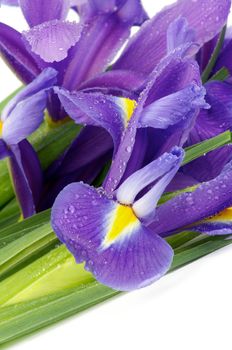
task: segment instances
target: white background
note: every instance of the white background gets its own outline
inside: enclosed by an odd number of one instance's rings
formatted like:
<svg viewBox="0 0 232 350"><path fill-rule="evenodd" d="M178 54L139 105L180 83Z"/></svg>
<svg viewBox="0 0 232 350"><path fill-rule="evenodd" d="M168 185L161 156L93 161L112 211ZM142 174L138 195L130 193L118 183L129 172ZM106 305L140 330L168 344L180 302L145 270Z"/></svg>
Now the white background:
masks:
<svg viewBox="0 0 232 350"><path fill-rule="evenodd" d="M130 349L159 350L177 349L182 350L232 350L231 330L232 326L232 246L204 258L176 272L166 276L160 281L148 288L124 295L104 303L99 306L44 330L11 345L12 349L34 350L49 349L61 350L66 349L76 349L87 350L91 349L102 350ZM0 101L20 84L11 72L0 61ZM27 28L17 9L0 8L0 20L12 25L18 29ZM143 0L144 4L150 15L154 14L166 4L173 1L161 1Z"/></svg>

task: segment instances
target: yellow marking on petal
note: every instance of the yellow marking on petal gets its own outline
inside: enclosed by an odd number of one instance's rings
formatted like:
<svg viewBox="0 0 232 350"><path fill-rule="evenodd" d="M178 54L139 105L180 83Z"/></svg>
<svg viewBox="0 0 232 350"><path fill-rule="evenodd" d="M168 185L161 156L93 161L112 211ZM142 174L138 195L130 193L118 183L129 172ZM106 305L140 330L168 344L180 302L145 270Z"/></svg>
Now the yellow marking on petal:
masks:
<svg viewBox="0 0 232 350"><path fill-rule="evenodd" d="M215 216L207 220L208 222L223 221L232 221L232 207L231 207L229 208L228 208L221 212Z"/></svg>
<svg viewBox="0 0 232 350"><path fill-rule="evenodd" d="M130 234L132 229L139 225L140 223L139 219L136 216L132 208L128 206L126 206L119 204L116 209L112 222L111 226L105 238L103 245L109 245L121 236L126 233Z"/></svg>
<svg viewBox="0 0 232 350"><path fill-rule="evenodd" d="M0 119L0 138L2 135L3 127L3 123Z"/></svg>
<svg viewBox="0 0 232 350"><path fill-rule="evenodd" d="M131 100L126 98L124 99L126 114L126 120L128 123L131 118L135 109L137 104L135 100Z"/></svg>

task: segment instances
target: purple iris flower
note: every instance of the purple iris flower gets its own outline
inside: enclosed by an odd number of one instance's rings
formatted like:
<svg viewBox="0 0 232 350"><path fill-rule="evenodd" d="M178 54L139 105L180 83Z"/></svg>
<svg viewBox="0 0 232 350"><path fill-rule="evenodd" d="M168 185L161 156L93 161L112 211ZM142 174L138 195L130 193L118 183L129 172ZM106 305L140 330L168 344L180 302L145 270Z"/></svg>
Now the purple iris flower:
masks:
<svg viewBox="0 0 232 350"><path fill-rule="evenodd" d="M156 205L165 188L177 171L184 157L184 153L180 148L175 148L169 153L165 153L158 159L133 174L116 190L114 195L101 189L97 189L82 183L74 183L65 188L56 199L52 212L52 225L60 240L66 244L68 248L74 255L78 263L85 261L87 269L91 271L100 282L118 290L129 290L144 287L161 277L170 267L173 256L173 252L170 246L161 238L148 229L147 224L154 216ZM152 188L140 196L138 195L151 184Z"/></svg>
<svg viewBox="0 0 232 350"><path fill-rule="evenodd" d="M91 184L107 161L111 159L113 152L113 158L118 154L121 170L120 174L125 178L135 171L144 166L165 152L169 152L174 145L182 146L186 141L200 109L209 107L204 100L205 91L202 87L201 79L198 65L194 60L186 56L186 51L191 46L191 42L173 51L162 60L156 69L151 75L145 87L137 101L124 98L115 97L111 95L105 95L100 92L71 92L62 88L54 88L61 102L68 115L78 124L89 125L80 135L67 152L53 166L49 173L49 192L44 197L43 209L51 206L56 196L68 183L81 180ZM125 174L124 163L130 156L130 161ZM115 173L114 168L119 166L116 157L111 172ZM131 158L130 153L135 143L135 149ZM119 182L122 178L113 180ZM125 142L120 144L123 137ZM120 152L117 151L120 145ZM122 156L125 160L121 161Z"/></svg>
<svg viewBox="0 0 232 350"><path fill-rule="evenodd" d="M202 45L217 34L226 21L231 1L222 1L219 14L216 1L204 2L203 7L207 8L207 16L204 15L204 21L207 31L202 24L204 11L199 13L199 4L194 1L181 0L167 8L142 26L138 33L130 40L120 59L113 66L111 71L100 74L107 66L117 51L111 47L119 45L118 30L126 34L125 40L129 35L129 27L133 24L140 24L147 18L139 2L135 1L113 1L109 2L99 1L74 2L81 18L81 24L85 23L85 30L81 29L78 41L71 49L58 52L53 48L52 52L46 49L44 54L68 54L67 58L59 62L45 63L56 67L60 74L61 79L58 83L69 90L78 89L87 92L100 91L121 96L126 96L137 100L139 95L138 87L145 86L150 79L149 76L157 66L160 59L177 47L195 52ZM91 182L111 155L113 146L108 134L94 126L84 130L62 159L55 164L57 182L54 194L66 184L63 180L65 174L67 181L77 180L83 177L86 181ZM29 42L38 46L32 50L40 51L40 56L43 55L43 49L42 38L38 41L37 35L54 27L54 23L48 22L40 28L39 22L58 19L57 15L48 2L42 6L40 1L35 10L31 9L29 1L21 1L20 3L29 24L35 26L24 35L24 43L27 39L27 50ZM66 115L57 102L57 97L51 94L50 99L51 103L49 109L53 116L62 116ZM167 149L159 144L154 144L154 139L162 139L147 128L147 133L152 135L148 138L151 149L155 147L160 152L157 156ZM3 35L3 53L6 58L6 53L11 54L13 46L9 46L8 33L11 38L9 27ZM101 25L102 36L99 40L100 49L91 43L97 43L98 25ZM93 147L97 153L94 160L99 170L94 172L93 161ZM42 61L34 51L33 57L38 67ZM139 132L140 143L145 143L145 132ZM147 157L146 163L155 158L152 150L152 155ZM173 137L169 150L175 143ZM90 143L90 136L94 134L95 129L95 135ZM59 0L56 8L61 9ZM104 26L109 27L106 31L102 31ZM50 17L45 19L46 11ZM180 15L186 17L176 20ZM212 21L216 15L218 20ZM192 41L198 45L192 46ZM42 10L46 5L47 11ZM169 137L167 131L166 142ZM85 159L83 163L79 158ZM55 28L60 27L55 23ZM83 54L87 56L83 60ZM59 171L56 170L59 163ZM178 122L176 125L176 136ZM62 183L60 184L59 175ZM174 78L170 77L169 81Z"/></svg>
<svg viewBox="0 0 232 350"><path fill-rule="evenodd" d="M32 147L26 139L30 135L39 127L43 120L45 107L46 108L48 92L56 82L57 72L51 68L47 68L31 83L17 94L4 108L0 117L0 159L9 157L10 166L13 183L15 188L16 194L21 206L23 217L25 218L34 214L36 210L42 187L42 173L36 153Z"/></svg>
<svg viewBox="0 0 232 350"><path fill-rule="evenodd" d="M46 67L54 67L58 72L58 85L71 90L82 89L81 84L101 73L105 70L129 36L131 27L142 23L148 18L139 0L100 1L94 0L81 2L77 1L59 0L45 1L35 0L32 4L31 0L20 0L19 4L28 23L31 28L22 34L1 22L0 27L0 49L3 56L21 79L26 83L31 81ZM55 95L51 94L50 98L49 111L53 119L57 120L66 116ZM76 5L81 19L79 23L65 20L69 9L71 5Z"/></svg>
<svg viewBox="0 0 232 350"><path fill-rule="evenodd" d="M161 277L170 267L173 256L173 252L170 246L153 231L148 229L156 219L156 206L165 189L173 178L181 165L184 155L183 150L172 145L184 143L191 127L198 113L200 108L209 108L204 99L205 91L202 87L198 67L191 58L183 57L183 50L178 50L163 59L139 98L138 103L115 97L102 95L98 93L69 92L63 89L56 88L56 92L69 115L79 123L84 123L105 128L112 137L114 145L113 163L102 189L96 189L82 182L69 185L58 195L52 210L52 225L60 240L64 242L79 262L85 261L87 269L91 270L99 281L113 288L121 290L130 290L146 286ZM146 146L144 153L142 141L147 129L162 131L165 142L160 144L158 151L154 148L151 162L146 161ZM164 136L169 132L173 132L173 139L168 143ZM179 80L172 78L178 74Z"/></svg>
<svg viewBox="0 0 232 350"><path fill-rule="evenodd" d="M196 2L178 1L144 24L138 32L129 42L121 57L113 66L111 71L102 74L82 84L82 88L87 92L100 91L129 97L137 101L141 92L151 80L152 70L159 68L159 60L177 50L183 51L183 56L192 55L197 52L203 43L219 32L226 21L231 3L227 1L222 2L219 16L217 4L204 2L207 9L207 15L203 20L209 31L202 30L202 18L203 12L199 14L199 4ZM60 162L60 170L56 173L59 184L59 173L74 181L79 180L82 174L94 174L90 163L87 169L88 160L93 160L93 153L91 149L95 149L95 160L98 165L98 171L102 170L102 165L109 159L113 146L106 132L98 132L98 136L89 141L88 133L84 130L79 137L78 141L73 144ZM192 125L185 128L183 123L179 124L173 120L165 134L159 130L151 130L147 127L145 132L138 131L137 139L139 154L134 156L134 162L141 163L142 156L141 148L146 155L146 163L154 159L154 149L158 150L156 156L170 149L175 144L183 145L183 140L187 141L187 135L194 122L192 117ZM163 79L167 83L160 95L156 93L158 99L177 91L187 86L180 74L186 74L187 79L194 70L189 62L189 69L186 65L177 64L170 67ZM78 113L74 109L70 112L70 105L67 109L67 99L61 97L64 108L71 117L78 122ZM196 69L192 77L192 81L196 80L200 86L200 73L197 77ZM176 74L182 82L171 88ZM155 112L150 109L150 122ZM85 181L90 182L94 179L86 176ZM61 179L62 185L57 185L60 190L65 183ZM125 92L129 85L130 81L130 93ZM84 159L85 167L81 169L83 163L80 159ZM138 90L139 80L143 87ZM212 23L214 16L219 19ZM89 148L89 152L84 148L87 144ZM94 126L90 131L93 135ZM72 160L71 170L69 160ZM144 145L147 141L149 146Z"/></svg>
<svg viewBox="0 0 232 350"><path fill-rule="evenodd" d="M112 178L108 177L103 188L97 189L81 182L70 184L58 195L52 210L52 226L58 237L68 248L76 259L77 263L85 262L85 268L91 271L98 281L115 289L127 291L147 286L163 276L168 270L172 262L173 254L172 249L163 238L186 229L194 230L212 235L231 233L232 224L224 212L212 219L212 216L224 210L232 205L232 163L229 163L218 177L198 187L194 192L184 193L157 207L158 202L164 191L177 172L185 155L181 148L175 147L169 153L165 153L158 158L132 174L118 185L119 182L114 180L121 178L121 168L113 168L114 173L112 189ZM130 158L121 160L128 166ZM118 152L120 157L120 146Z"/></svg>

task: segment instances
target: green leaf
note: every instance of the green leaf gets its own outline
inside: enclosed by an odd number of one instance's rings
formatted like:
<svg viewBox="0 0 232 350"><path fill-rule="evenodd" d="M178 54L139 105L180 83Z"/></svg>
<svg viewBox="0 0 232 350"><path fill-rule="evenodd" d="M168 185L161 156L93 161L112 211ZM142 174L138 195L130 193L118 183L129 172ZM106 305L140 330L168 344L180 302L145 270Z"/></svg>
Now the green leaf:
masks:
<svg viewBox="0 0 232 350"><path fill-rule="evenodd" d="M186 155L185 153L185 158L182 164L183 165L185 165L198 158L214 150L222 147L231 143L232 143L231 131L227 131L223 133L216 136L212 138L195 145L189 147L185 149Z"/></svg>
<svg viewBox="0 0 232 350"><path fill-rule="evenodd" d="M56 246L59 242L50 225L50 211L46 211L21 222L5 228L0 231L0 280L14 273L24 266L42 256Z"/></svg>
<svg viewBox="0 0 232 350"><path fill-rule="evenodd" d="M221 236L219 237L209 237L201 236L200 241L196 241L187 245L186 247L180 248L176 250L174 259L171 270L172 271L192 262L213 252L229 245L232 243L232 239L227 239L229 238Z"/></svg>
<svg viewBox="0 0 232 350"><path fill-rule="evenodd" d="M84 270L83 265L79 264L77 265L73 257L63 244L51 251L9 277L3 280L0 284L0 305L7 304L12 304L28 300L58 292L61 292L65 289L70 289L93 280L92 275Z"/></svg>
<svg viewBox="0 0 232 350"><path fill-rule="evenodd" d="M226 24L221 32L221 33L216 46L209 62L204 71L202 75L202 80L203 84L207 82L210 75L215 65L219 55L223 46L226 32L227 27Z"/></svg>
<svg viewBox="0 0 232 350"><path fill-rule="evenodd" d="M31 301L6 307L0 311L0 326L1 330L0 335L0 344L1 344L30 333L36 330L54 323L89 308L118 294L119 293L95 282L92 282L76 288L76 289L67 291Z"/></svg>
<svg viewBox="0 0 232 350"><path fill-rule="evenodd" d="M224 67L223 67L213 75L209 80L210 81L223 81L227 79L228 77L229 79L230 74L229 70Z"/></svg>
<svg viewBox="0 0 232 350"><path fill-rule="evenodd" d="M34 299L29 300L33 296L28 289L27 291L29 299L22 299L22 293L17 303L0 308L0 344L4 343L32 332L45 326L52 324L69 316L82 311L118 294L118 292L112 290L91 279L87 281L84 275L84 283L77 282L77 287L64 289L50 294L47 290L47 295L37 297L34 293ZM196 243L187 245L187 247L181 249L177 249L175 255L171 271L172 271L203 256L232 243L232 240L225 239L224 237L202 237L200 241ZM11 288L13 285L9 282L5 285ZM45 279L45 290L49 280ZM56 275L60 276L66 275L63 270L63 274ZM42 291L42 283L39 290ZM55 284L53 278L51 283ZM25 278L30 278L26 274ZM52 278L51 274L48 278ZM87 272L81 271L85 274ZM0 296L3 291L1 290Z"/></svg>
<svg viewBox="0 0 232 350"><path fill-rule="evenodd" d="M0 228L1 230L5 227L9 226L19 221L20 215L20 209L18 204L15 198L14 198L1 210L0 211Z"/></svg>

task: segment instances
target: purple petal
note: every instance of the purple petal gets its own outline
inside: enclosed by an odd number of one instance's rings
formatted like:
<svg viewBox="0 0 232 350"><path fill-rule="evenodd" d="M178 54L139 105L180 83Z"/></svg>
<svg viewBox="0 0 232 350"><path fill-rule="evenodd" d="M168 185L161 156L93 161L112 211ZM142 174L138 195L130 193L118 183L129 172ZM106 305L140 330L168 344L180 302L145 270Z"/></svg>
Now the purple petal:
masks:
<svg viewBox="0 0 232 350"><path fill-rule="evenodd" d="M149 143L147 129L143 128L144 129L137 129L134 147L133 148L133 152L132 152L127 164L123 175L120 181L120 183L122 183L131 175L135 172L140 169L144 166L144 159L146 158L147 148ZM120 168L119 171L120 173Z"/></svg>
<svg viewBox="0 0 232 350"><path fill-rule="evenodd" d="M211 236L216 236L231 235L232 233L232 224L229 220L228 222L208 222L197 225L193 227L191 227L191 230L195 231Z"/></svg>
<svg viewBox="0 0 232 350"><path fill-rule="evenodd" d="M155 233L165 235L169 232L174 230L178 230L188 225L192 225L196 222L217 214L232 205L232 163L229 163L218 177L199 186L194 192L182 194L162 205L157 209L154 222L149 226Z"/></svg>
<svg viewBox="0 0 232 350"><path fill-rule="evenodd" d="M8 145L14 145L18 143L27 137L39 127L43 120L44 115L44 111L46 107L47 99L47 94L46 90L52 86L56 80L56 72L52 69L47 69L39 76L29 85L23 90L11 101L9 105L4 111L2 117L3 124L2 133L2 137Z"/></svg>
<svg viewBox="0 0 232 350"><path fill-rule="evenodd" d="M174 51L175 49L188 43L192 43L196 41L196 36L195 31L191 28L189 27L188 22L186 18L180 17L173 22L169 25L167 32L167 51L170 52Z"/></svg>
<svg viewBox="0 0 232 350"><path fill-rule="evenodd" d="M14 6L18 6L19 5L18 0L1 0L1 4L5 5Z"/></svg>
<svg viewBox="0 0 232 350"><path fill-rule="evenodd" d="M36 154L28 142L25 140L18 145L11 147L12 154L10 158L10 166L12 177L12 179L18 201L19 201L23 216L25 218L32 216L36 211L36 205L42 190L42 178L40 165Z"/></svg>
<svg viewBox="0 0 232 350"><path fill-rule="evenodd" d="M179 171L171 182L166 189L167 192L174 192L191 187L195 186L199 184L195 179L188 175L184 174L180 171Z"/></svg>
<svg viewBox="0 0 232 350"><path fill-rule="evenodd" d="M164 163L163 168L166 168L166 173L160 174L161 176L150 190L133 204L133 209L137 216L142 219L147 223L153 220L155 213L155 209L160 198L168 185L174 177L179 169L184 158L184 151L176 147L172 151L172 153L166 154L165 153L164 158L160 157L160 161ZM162 168L161 164L160 168Z"/></svg>
<svg viewBox="0 0 232 350"><path fill-rule="evenodd" d="M29 184L32 194L36 210L41 198L42 187L43 181L43 175L41 166L37 154L31 145L27 140L23 140L25 141L20 142L19 147L21 155L22 162L23 168Z"/></svg>
<svg viewBox="0 0 232 350"><path fill-rule="evenodd" d="M41 24L41 23L57 19L60 20L65 19L68 13L69 7L70 5L68 0L20 0L20 6L26 19L28 23L31 27Z"/></svg>
<svg viewBox="0 0 232 350"><path fill-rule="evenodd" d="M119 50L130 35L130 28L131 26L124 23L120 23L114 14L107 16L101 16L96 18L85 25L82 32L80 40L73 49L69 64L64 77L63 86L71 91L76 89L85 81L95 77L98 74L103 72L116 55Z"/></svg>
<svg viewBox="0 0 232 350"><path fill-rule="evenodd" d="M80 89L90 91L101 91L107 94L111 94L115 96L125 97L129 98L134 99L138 97L136 91L142 86L144 81L144 77L129 71L123 71L117 70L119 71L110 71L100 74L94 78L87 81L80 85Z"/></svg>
<svg viewBox="0 0 232 350"><path fill-rule="evenodd" d="M189 86L175 93L162 98L152 103L145 107L141 115L139 122L139 127L151 127L161 129L165 129L180 122L184 122L188 121L190 115L195 114L196 109L203 108L209 108L204 99L206 93L205 89L193 83Z"/></svg>
<svg viewBox="0 0 232 350"><path fill-rule="evenodd" d="M0 23L0 52L2 56L23 82L28 83L32 81L40 72L40 70L36 63L25 47L22 38L21 34L12 28L6 25L7 24Z"/></svg>
<svg viewBox="0 0 232 350"><path fill-rule="evenodd" d="M183 173L188 176L194 178L196 182L203 182L208 181L214 178L219 175L223 168L232 158L232 145L227 145L217 150L213 151L209 153L204 156L197 159L182 168Z"/></svg>
<svg viewBox="0 0 232 350"><path fill-rule="evenodd" d="M218 59L216 64L214 68L214 72L216 72L222 68L224 67L229 70L231 76L232 74L232 63L230 57L231 59L232 51L232 40L229 41L229 42L221 52Z"/></svg>
<svg viewBox="0 0 232 350"><path fill-rule="evenodd" d="M105 181L104 186L107 192L113 192L120 182L127 168L128 163L132 155L134 147L136 144L138 124L142 114L145 108L155 101L172 94L190 85L193 81L201 87L201 80L198 65L193 61L189 59L183 59L182 56L183 52L180 50L168 56L162 60L156 70L151 75L147 85L141 94L135 111L129 122L118 151L115 157L109 173ZM165 138L163 133L157 137L153 133L155 129L151 129L151 135L149 138L149 147L147 151L146 163L149 163L160 155L166 151L170 151L172 147L185 142L188 135L189 129L185 128L184 130L178 126L175 130L168 130L169 133ZM190 125L194 118L194 114L192 120L190 119ZM158 143L154 145L157 139ZM175 79L177 75L179 79Z"/></svg>
<svg viewBox="0 0 232 350"><path fill-rule="evenodd" d="M83 184L77 183L68 186L58 197L52 209L52 226L61 241L65 243L78 262L86 261L86 268L92 272L98 281L114 289L127 291L143 287L155 281L163 275L169 268L172 262L173 254L171 247L162 239L158 236L151 233L146 227L142 226L138 219L134 215L132 209L128 207L124 207L109 199L103 194L92 187ZM123 218L123 222L115 232L115 222L120 222ZM124 219L125 215L129 221Z"/></svg>
<svg viewBox="0 0 232 350"><path fill-rule="evenodd" d="M42 90L45 90L51 88L56 82L57 78L57 73L54 69L50 68L47 68L39 75L28 85L13 97L5 107L2 112L1 116L1 120L4 121L9 117L11 113L17 105L17 104L30 97L32 97L36 94Z"/></svg>
<svg viewBox="0 0 232 350"><path fill-rule="evenodd" d="M208 42L203 45L198 53L196 58L199 64L201 72L203 72L208 64L216 47L219 38L219 34L218 33L215 37Z"/></svg>
<svg viewBox="0 0 232 350"><path fill-rule="evenodd" d="M77 43L80 38L81 32L81 28L79 24L74 22L67 22L56 20L43 23L34 27L28 31L23 33L24 37L30 45L31 49L34 53L38 55L46 62L58 62L63 60L67 57L69 49Z"/></svg>
<svg viewBox="0 0 232 350"><path fill-rule="evenodd" d="M51 168L49 173L58 173L60 177L65 176L70 173L77 172L83 167L89 164L109 152L113 150L113 144L112 139L108 133L104 129L92 126L88 126L83 129L66 152Z"/></svg>
<svg viewBox="0 0 232 350"><path fill-rule="evenodd" d="M221 29L226 22L229 13L231 1L229 0L224 0L220 1L220 7L218 4L218 0L207 0L203 1L187 0L180 0L172 5L167 7L153 18L144 24L139 31L129 42L123 53L115 65L113 69L121 69L130 70L147 74L153 70L160 60L160 59L166 55L166 38L168 27L174 20L180 16L185 17L189 23L189 27L195 31L196 37L196 42L201 45L213 38Z"/></svg>
<svg viewBox="0 0 232 350"><path fill-rule="evenodd" d="M71 118L75 120L79 124L84 124L102 127L109 132L114 142L115 151L116 151L120 142L122 134L125 128L127 121L130 117L130 110L127 110L127 104L121 99L111 96L106 96L100 93L82 93L84 92L71 93L66 90L57 88L56 91L64 108Z"/></svg>
<svg viewBox="0 0 232 350"><path fill-rule="evenodd" d="M133 174L123 182L121 186L117 189L116 193L116 197L118 201L122 204L127 205L131 205L134 203L135 199L139 193L149 185L153 184L156 180L160 181L163 176L164 176L176 167L177 164L180 165L184 156L184 154L182 150L178 148L174 148L171 153L166 153L143 168L139 170ZM159 194L157 200L154 195L154 208L159 199Z"/></svg>
<svg viewBox="0 0 232 350"><path fill-rule="evenodd" d="M78 6L78 11L82 20L87 21L96 16L105 15L115 15L119 21L123 22L127 24L129 23L132 25L141 25L144 21L148 19L147 15L141 4L141 0L98 0L82 1L74 0L74 5Z"/></svg>
<svg viewBox="0 0 232 350"><path fill-rule="evenodd" d="M44 111L46 107L47 95L45 91L41 91L33 96L26 99L19 103L14 109L10 115L3 124L2 137L8 145L14 145L26 138L31 134L39 127L43 120L44 116Z"/></svg>
<svg viewBox="0 0 232 350"><path fill-rule="evenodd" d="M103 169L106 164L112 159L112 151L104 153L102 156L97 157L89 163L83 166L84 167L79 167L77 163L75 163L76 167L75 171L68 171L62 163L58 171L52 174L50 172L47 177L45 185L46 185L46 191L44 192L40 202L39 211L42 211L51 208L55 200L58 195L65 187L71 183L76 182L83 181L87 184L92 184L97 178Z"/></svg>
<svg viewBox="0 0 232 350"><path fill-rule="evenodd" d="M0 160L4 159L5 158L10 156L10 152L7 147L6 143L0 138Z"/></svg>
<svg viewBox="0 0 232 350"><path fill-rule="evenodd" d="M232 129L232 106L231 102L232 98L232 84L225 82L212 82L205 85L207 90L206 100L211 107L209 110L201 111L189 136L187 145L189 146L203 141L218 135L224 131ZM191 176L200 182L207 181L219 175L224 166L231 160L232 155L231 150L231 146L226 146L221 149L211 152L205 156L198 159L185 166L183 169L184 173Z"/></svg>
<svg viewBox="0 0 232 350"><path fill-rule="evenodd" d="M124 0L123 2L124 4L118 13L118 16L122 22L126 23L130 23L133 25L140 25L149 18L147 14L143 8L140 0Z"/></svg>

